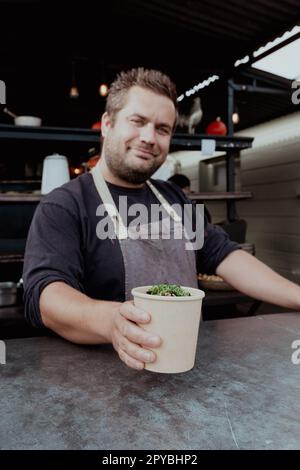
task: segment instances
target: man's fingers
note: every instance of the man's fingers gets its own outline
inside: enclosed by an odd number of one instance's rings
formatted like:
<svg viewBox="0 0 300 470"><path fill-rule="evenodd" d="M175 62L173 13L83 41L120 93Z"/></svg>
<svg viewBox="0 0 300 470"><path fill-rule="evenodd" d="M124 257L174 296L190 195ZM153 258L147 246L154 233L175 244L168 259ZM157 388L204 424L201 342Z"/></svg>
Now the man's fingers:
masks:
<svg viewBox="0 0 300 470"><path fill-rule="evenodd" d="M125 318L134 322L139 323L147 323L149 322L151 318L149 313L143 310L138 308L130 301L131 302L126 302L121 305L119 310L121 315Z"/></svg>
<svg viewBox="0 0 300 470"><path fill-rule="evenodd" d="M140 345L130 342L128 339L123 336L121 336L119 340L119 349L123 351L132 358L144 363L154 362L156 359L156 354L152 351L147 349L143 349Z"/></svg>
<svg viewBox="0 0 300 470"><path fill-rule="evenodd" d="M145 363L150 363L156 361L156 353L150 349L160 346L161 342L161 338L157 335L151 333L144 330L142 326L136 323L148 323L150 320L150 315L146 312L134 306L132 302L124 302L116 312L114 323L113 344L114 347L118 353L121 360L128 366L137 370L141 370L145 367Z"/></svg>
<svg viewBox="0 0 300 470"><path fill-rule="evenodd" d="M160 346L161 342L161 338L157 335L149 333L144 330L139 326L134 323L124 319L118 326L119 331L122 336L126 338L130 341L139 345L143 345L151 348Z"/></svg>
<svg viewBox="0 0 300 470"><path fill-rule="evenodd" d="M119 350L118 353L121 360L129 367L137 370L141 370L144 369L144 363L133 358L128 355L125 351L121 350Z"/></svg>

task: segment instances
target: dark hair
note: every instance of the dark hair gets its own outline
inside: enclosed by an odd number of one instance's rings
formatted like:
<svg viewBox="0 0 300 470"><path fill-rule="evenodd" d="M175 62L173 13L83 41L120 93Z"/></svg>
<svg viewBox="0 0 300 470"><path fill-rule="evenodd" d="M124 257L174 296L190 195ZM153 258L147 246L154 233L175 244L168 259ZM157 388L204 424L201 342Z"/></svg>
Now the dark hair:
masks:
<svg viewBox="0 0 300 470"><path fill-rule="evenodd" d="M122 71L117 77L111 85L109 91L106 103L106 111L111 117L113 123L116 114L124 107L127 94L132 87L137 86L150 90L158 94L168 97L173 103L177 112L177 94L175 85L168 76L157 70L141 68L132 69L128 71Z"/></svg>
<svg viewBox="0 0 300 470"><path fill-rule="evenodd" d="M167 180L174 183L181 188L189 187L191 184L190 179L186 176L182 174L176 174L172 176Z"/></svg>

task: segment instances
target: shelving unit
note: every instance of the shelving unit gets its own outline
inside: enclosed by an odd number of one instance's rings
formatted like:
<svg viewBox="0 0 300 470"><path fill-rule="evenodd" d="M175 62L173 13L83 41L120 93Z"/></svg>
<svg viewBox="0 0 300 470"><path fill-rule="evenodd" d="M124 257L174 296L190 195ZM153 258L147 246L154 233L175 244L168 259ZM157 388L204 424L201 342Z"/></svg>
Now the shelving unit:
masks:
<svg viewBox="0 0 300 470"><path fill-rule="evenodd" d="M248 199L252 197L251 192L235 192L235 159L240 157L240 153L241 151L252 147L253 137L248 137L213 136L207 135L197 135L175 134L172 140L171 150L202 150L203 140L215 140L215 151L224 151L224 158L226 162L226 192L214 193L201 193L193 194L191 198L196 202L201 202L205 200L222 200L226 201L227 211L227 218L229 222L235 221L238 217L237 215L235 201L242 199ZM223 157L217 156L218 160Z"/></svg>
<svg viewBox="0 0 300 470"><path fill-rule="evenodd" d="M42 127L29 127L10 125L0 125L0 152L3 145L6 151L11 148L18 149L22 148L22 152L18 152L18 161L20 161L28 156L28 152L24 150L26 145L33 144L35 149L37 148L42 158L54 151L75 156L75 158L88 159L88 150L92 147L100 147L100 130L68 128ZM250 198L252 193L235 192L234 171L234 160L239 154L243 150L252 146L253 138L247 137L238 137L178 134L175 134L172 138L170 151L181 150L202 150L203 140L214 140L216 151L224 151L224 158L226 159L227 179L227 191L222 193L201 193L193 194L192 198L195 202L206 200L222 200L226 201L229 221L236 219L235 200ZM18 195L16 191L0 192L0 206L9 205L15 206L24 204L29 205L38 204L42 196L38 193L25 191L19 193ZM4 151L1 155L6 155Z"/></svg>
<svg viewBox="0 0 300 470"><path fill-rule="evenodd" d="M81 158L83 161L88 154L89 148L93 147L100 148L100 130L68 128L42 127L29 127L10 125L0 125L0 146L3 142L13 144L31 142L43 147L43 154L44 156L54 151L70 154L76 158ZM183 150L202 150L203 140L211 140L215 141L215 151L224 151L224 157L226 160L226 172L227 182L226 193L202 193L193 195L193 200L226 200L227 208L227 217L229 221L234 221L237 217L235 206L235 200L250 198L252 193L235 193L234 162L235 158L239 157L241 151L252 146L253 138L249 137L244 137L214 136L198 134L192 135L177 133L172 138L170 151ZM0 202L20 202L17 197L1 195ZM36 202L39 200L37 196L24 195L26 202Z"/></svg>

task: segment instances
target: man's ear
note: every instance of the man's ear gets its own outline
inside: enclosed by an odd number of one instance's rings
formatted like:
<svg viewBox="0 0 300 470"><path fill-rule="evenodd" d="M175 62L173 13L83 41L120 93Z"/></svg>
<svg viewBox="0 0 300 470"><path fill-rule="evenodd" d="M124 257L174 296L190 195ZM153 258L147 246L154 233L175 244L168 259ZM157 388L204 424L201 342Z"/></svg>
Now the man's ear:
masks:
<svg viewBox="0 0 300 470"><path fill-rule="evenodd" d="M106 112L102 115L101 122L101 132L103 137L106 137L108 131L111 127L111 119L107 112Z"/></svg>

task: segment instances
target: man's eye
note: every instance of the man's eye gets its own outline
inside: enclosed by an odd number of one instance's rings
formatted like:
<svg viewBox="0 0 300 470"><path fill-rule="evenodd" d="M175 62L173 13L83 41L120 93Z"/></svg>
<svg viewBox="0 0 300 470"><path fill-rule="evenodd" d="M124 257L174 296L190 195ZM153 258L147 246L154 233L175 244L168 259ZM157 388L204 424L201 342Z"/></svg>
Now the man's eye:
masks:
<svg viewBox="0 0 300 470"><path fill-rule="evenodd" d="M161 127L163 128L159 128L159 132L163 135L168 135L170 134L170 130L167 128Z"/></svg>
<svg viewBox="0 0 300 470"><path fill-rule="evenodd" d="M132 118L131 121L132 122L136 124L142 124L142 120L138 118Z"/></svg>

